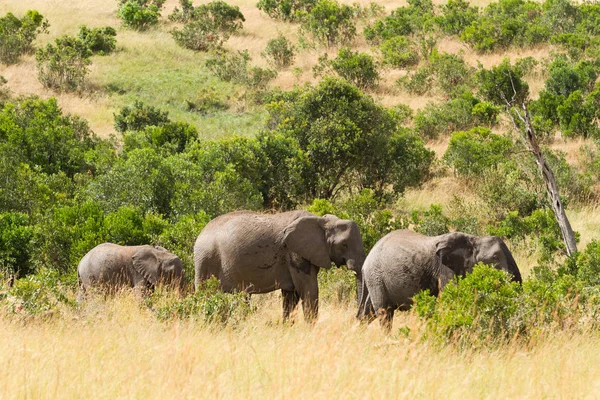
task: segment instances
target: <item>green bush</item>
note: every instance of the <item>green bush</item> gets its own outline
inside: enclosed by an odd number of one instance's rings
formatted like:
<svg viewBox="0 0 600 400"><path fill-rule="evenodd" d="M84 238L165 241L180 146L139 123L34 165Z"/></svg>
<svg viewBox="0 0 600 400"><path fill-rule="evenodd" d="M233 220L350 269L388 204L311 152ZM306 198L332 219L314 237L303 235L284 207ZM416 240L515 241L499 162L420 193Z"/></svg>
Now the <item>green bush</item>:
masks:
<svg viewBox="0 0 600 400"><path fill-rule="evenodd" d="M344 267L340 268L332 268L327 270L323 270L318 274L319 296L319 301L326 303L343 304L348 305L352 302L352 305L356 304L356 280L355 273Z"/></svg>
<svg viewBox="0 0 600 400"><path fill-rule="evenodd" d="M125 2L121 2L117 15L122 20L124 25L129 28L142 31L147 29L150 27L158 24L158 20L160 16L160 6L143 0L130 0Z"/></svg>
<svg viewBox="0 0 600 400"><path fill-rule="evenodd" d="M38 11L30 10L20 19L9 12L4 16L0 18L0 63L5 64L11 64L16 63L21 55L34 52L32 44L39 33L47 33L49 25L47 20Z"/></svg>
<svg viewBox="0 0 600 400"><path fill-rule="evenodd" d="M441 205L437 204L432 204L428 210L422 211L414 211L411 213L411 217L413 225L413 229L417 232L429 236L435 236L447 233L449 232L450 219L443 215Z"/></svg>
<svg viewBox="0 0 600 400"><path fill-rule="evenodd" d="M139 101L136 101L133 106L124 106L115 117L115 128L118 132L123 133L130 131L142 131L149 126L161 126L170 122L168 116L168 112L163 111L152 106L149 106Z"/></svg>
<svg viewBox="0 0 600 400"><path fill-rule="evenodd" d="M529 94L529 85L522 79L523 71L516 66L512 66L509 59L505 58L498 66L493 67L489 70L481 68L477 73L477 78L479 86L479 91L482 97L489 101L501 106L506 106L507 103L519 106L527 101Z"/></svg>
<svg viewBox="0 0 600 400"><path fill-rule="evenodd" d="M91 28L91 29L84 25L79 27L78 39L82 41L84 44L93 54L106 55L114 51L116 47L116 32L114 28L108 26L103 28Z"/></svg>
<svg viewBox="0 0 600 400"><path fill-rule="evenodd" d="M417 69L414 73L410 73L398 79L396 83L399 86L404 88L410 93L417 95L422 95L429 91L433 83L433 77L430 69L426 67L422 67Z"/></svg>
<svg viewBox="0 0 600 400"><path fill-rule="evenodd" d="M218 0L190 9L185 7L186 13L178 14L178 11L170 16L171 19L180 20L187 20L182 30L173 29L172 34L176 42L183 47L194 50L201 51L205 51L215 48L220 48L225 41L232 35L237 33L242 29L244 17L237 6L231 6L223 1Z"/></svg>
<svg viewBox="0 0 600 400"><path fill-rule="evenodd" d="M414 119L414 128L416 133L425 138L436 138L442 135L446 135L458 130L468 130L478 125L479 121L473 112L473 108L479 103L479 100L473 97L470 93L465 93L461 97L439 105L429 104L423 109L418 111Z"/></svg>
<svg viewBox="0 0 600 400"><path fill-rule="evenodd" d="M507 158L507 153L513 151L514 145L511 139L501 135L491 133L490 129L477 127L465 132L456 132L452 134L448 147L443 157L444 160L453 167L455 174L467 177L480 177L484 170L496 166Z"/></svg>
<svg viewBox="0 0 600 400"><path fill-rule="evenodd" d="M545 83L545 87L548 92L552 94L567 97L572 93L578 90L585 92L591 91L594 87L595 82L598 75L595 67L593 63L586 61L581 61L576 64L571 63L565 56L559 56L554 59L548 67L549 76Z"/></svg>
<svg viewBox="0 0 600 400"><path fill-rule="evenodd" d="M168 122L157 127L152 125L145 127L143 131L129 131L124 134L124 142L123 151L128 152L137 148L142 148L149 147L153 149L158 153L169 155L183 152L187 146L197 140L198 136L198 132L193 126L183 123L178 123Z"/></svg>
<svg viewBox="0 0 600 400"><path fill-rule="evenodd" d="M355 85L361 89L372 89L377 87L380 76L375 62L371 56L365 53L355 52L345 47L340 49L335 59L328 60L326 54L319 58L319 65L315 68L315 72L321 72L328 67L334 72L343 78Z"/></svg>
<svg viewBox="0 0 600 400"><path fill-rule="evenodd" d="M28 215L14 212L0 213L0 273L6 276L13 276L22 277L32 271L31 258L33 233L33 228L29 223Z"/></svg>
<svg viewBox="0 0 600 400"><path fill-rule="evenodd" d="M354 12L353 8L346 5L341 5L335 0L319 0L310 11L305 13L302 19L302 29L305 34L309 34L315 43L330 47L336 45L345 45L350 43L356 35L356 27L353 21L354 16Z"/></svg>
<svg viewBox="0 0 600 400"><path fill-rule="evenodd" d="M249 302L249 296L242 292L232 293L225 293L220 290L220 283L216 276L203 282L202 288L194 293L183 298L166 297L157 291L150 298L148 302L156 314L159 320L165 321L190 319L208 324L229 325L235 325L243 321L257 309Z"/></svg>
<svg viewBox="0 0 600 400"><path fill-rule="evenodd" d="M461 35L463 31L475 21L477 20L479 12L478 8L475 6L471 6L470 3L464 0L448 0L447 4L442 6L441 13L442 14L435 18L437 23L443 32L450 35Z"/></svg>
<svg viewBox="0 0 600 400"><path fill-rule="evenodd" d="M419 60L417 48L413 42L408 38L404 36L395 36L383 41L380 47L383 57L383 63L398 68L405 68L417 64Z"/></svg>
<svg viewBox="0 0 600 400"><path fill-rule="evenodd" d="M302 18L303 15L310 12L317 2L317 0L287 0L283 1L273 0L261 0L256 4L257 8L264 12L272 18L288 21L294 21Z"/></svg>
<svg viewBox="0 0 600 400"><path fill-rule="evenodd" d="M384 17L373 24L367 26L364 30L364 35L367 41L377 45L380 41L390 39L397 36L408 36L414 33L421 32L428 32L432 30L434 22L434 7L431 0L408 0L408 7L401 7L395 10L388 16Z"/></svg>
<svg viewBox="0 0 600 400"><path fill-rule="evenodd" d="M437 298L430 296L428 291L420 293L413 298L416 313L427 320L427 337L439 343L456 343L459 347L468 349L492 346L508 342L517 335L524 334L526 327L524 322L520 318L520 297L522 290L519 284L511 281L511 276L505 272L489 266L479 264L474 267L473 271L464 278L457 277L444 288L443 295Z"/></svg>
<svg viewBox="0 0 600 400"><path fill-rule="evenodd" d="M448 98L453 98L458 96L469 89L473 86L472 78L474 73L474 69L466 64L461 54L438 53L435 49L429 59L431 72L435 78L436 83Z"/></svg>
<svg viewBox="0 0 600 400"><path fill-rule="evenodd" d="M279 69L288 67L293 64L296 51L295 47L286 37L281 34L277 37L268 41L265 50L262 55L271 65Z"/></svg>
<svg viewBox="0 0 600 400"><path fill-rule="evenodd" d="M10 298L9 305L9 310L14 314L33 317L39 317L50 318L62 305L73 309L75 306L74 301L69 298L70 289L75 286L76 279L74 274L66 276L60 274L58 270L43 268L38 273L17 280L9 291Z"/></svg>
<svg viewBox="0 0 600 400"><path fill-rule="evenodd" d="M218 52L213 57L206 60L206 65L208 69L220 79L227 82L233 82L245 85L252 89L260 90L264 90L268 85L277 75L276 71L253 66L249 64L251 59L247 50L242 51L237 51L236 53Z"/></svg>
<svg viewBox="0 0 600 400"><path fill-rule="evenodd" d="M85 77L89 71L88 67L91 63L89 58L92 52L83 41L74 37L65 36L55 40L54 44L48 43L45 48L41 48L37 50L35 56L37 64L39 80L46 88L71 91L74 90L82 90L85 82Z"/></svg>

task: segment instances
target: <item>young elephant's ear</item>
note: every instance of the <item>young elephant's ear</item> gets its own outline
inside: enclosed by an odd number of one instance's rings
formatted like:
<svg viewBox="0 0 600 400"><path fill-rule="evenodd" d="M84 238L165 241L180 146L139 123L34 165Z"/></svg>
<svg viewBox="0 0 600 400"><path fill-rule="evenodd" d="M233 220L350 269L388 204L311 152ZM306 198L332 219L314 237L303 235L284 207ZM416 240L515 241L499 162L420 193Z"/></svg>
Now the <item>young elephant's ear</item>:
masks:
<svg viewBox="0 0 600 400"><path fill-rule="evenodd" d="M143 276L148 283L155 285L158 279L160 263L156 255L156 250L151 246L144 246L132 255L132 261L134 270Z"/></svg>
<svg viewBox="0 0 600 400"><path fill-rule="evenodd" d="M283 234L283 242L289 250L297 254L319 268L331 268L331 260L329 254L329 247L327 243L324 226L324 221L321 217L313 216L309 216L296 219L285 228Z"/></svg>
<svg viewBox="0 0 600 400"><path fill-rule="evenodd" d="M474 264L473 259L473 244L470 236L459 232L454 232L438 236L436 246L436 253L443 265L449 268L457 275L463 276L472 269Z"/></svg>

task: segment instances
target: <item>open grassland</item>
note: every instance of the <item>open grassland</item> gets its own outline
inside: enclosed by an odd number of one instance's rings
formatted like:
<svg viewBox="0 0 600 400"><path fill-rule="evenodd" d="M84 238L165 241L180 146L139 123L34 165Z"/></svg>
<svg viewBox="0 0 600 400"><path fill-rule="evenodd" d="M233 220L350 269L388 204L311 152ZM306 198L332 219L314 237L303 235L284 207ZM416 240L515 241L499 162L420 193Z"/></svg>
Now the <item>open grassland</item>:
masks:
<svg viewBox="0 0 600 400"><path fill-rule="evenodd" d="M24 322L11 319L0 319L0 364L0 390L4 398L95 398L99 399L132 398L451 398L474 399L521 398L595 398L600 390L600 339L597 334L557 334L528 345L508 345L493 351L459 352L451 348L437 348L428 343L401 336L385 337L375 323L368 327L359 326L353 317L353 307L329 304L324 306L316 326L308 326L300 320L293 326L282 326L278 321L280 308L278 296L263 298L258 312L235 328L209 327L187 322L159 323L146 309L142 309L129 297L88 305L78 313L67 314L51 322ZM416 330L415 321L409 316L396 319L396 326L407 325Z"/></svg>

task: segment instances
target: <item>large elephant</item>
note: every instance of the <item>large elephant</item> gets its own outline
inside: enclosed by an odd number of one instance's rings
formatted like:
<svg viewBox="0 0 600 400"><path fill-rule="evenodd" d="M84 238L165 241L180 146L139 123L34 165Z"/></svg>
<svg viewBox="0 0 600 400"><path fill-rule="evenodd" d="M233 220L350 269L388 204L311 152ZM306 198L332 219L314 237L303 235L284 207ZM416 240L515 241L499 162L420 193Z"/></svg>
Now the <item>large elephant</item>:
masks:
<svg viewBox="0 0 600 400"><path fill-rule="evenodd" d="M363 281L363 289L359 304L358 319L372 319L376 314L385 330L390 330L395 309L406 310L410 308L413 296L421 290L429 289L432 295L437 296L448 282L456 275L464 276L467 272L471 272L475 264L480 262L492 265L511 274L514 281L521 282L521 275L513 256L501 238L493 236L475 236L459 232L455 232L433 237L425 236L409 230L399 230L390 233L377 242L367 257L362 269Z"/></svg>
<svg viewBox="0 0 600 400"><path fill-rule="evenodd" d="M182 262L177 256L158 246L143 245L137 246L122 246L110 243L103 243L90 250L82 259L78 266L78 273L80 288L78 300L82 300L88 287L99 286L106 290L113 291L120 287L131 287L144 292L149 289L153 289L158 282L174 285L182 292L185 284Z"/></svg>
<svg viewBox="0 0 600 400"><path fill-rule="evenodd" d="M201 287L202 281L214 276L219 279L222 290L227 292L242 291L250 294L265 293L281 289L283 297L283 319L287 320L301 298L305 319L310 322L316 318L318 311L318 293L317 274L320 268L330 269L333 261L337 266L345 265L359 274L365 258L362 238L357 226L353 221L340 219L332 215L320 217L305 211L293 211L269 215L246 211L238 211L219 216L207 224L198 237L194 247L195 283L196 291Z"/></svg>

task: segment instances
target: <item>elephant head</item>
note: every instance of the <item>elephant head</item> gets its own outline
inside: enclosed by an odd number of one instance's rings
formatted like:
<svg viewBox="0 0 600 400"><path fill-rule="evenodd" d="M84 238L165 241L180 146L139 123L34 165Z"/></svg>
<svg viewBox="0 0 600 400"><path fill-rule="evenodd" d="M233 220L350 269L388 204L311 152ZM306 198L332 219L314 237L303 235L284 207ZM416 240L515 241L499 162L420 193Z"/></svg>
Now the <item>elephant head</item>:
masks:
<svg viewBox="0 0 600 400"><path fill-rule="evenodd" d="M355 222L338 218L332 215L326 215L322 217L308 215L296 219L284 229L283 242L289 250L297 254L319 267L329 269L333 263L337 266L345 265L353 271L360 272L364 261L366 257L360 232Z"/></svg>
<svg viewBox="0 0 600 400"><path fill-rule="evenodd" d="M448 267L457 275L463 276L467 273L472 271L474 265L480 262L490 265L494 265L498 269L508 272L513 276L513 281L522 282L521 274L511 253L501 238L493 236L485 236L479 237L458 232L454 232L436 237L436 253L441 260L442 264Z"/></svg>
<svg viewBox="0 0 600 400"><path fill-rule="evenodd" d="M160 246L142 246L132 257L132 262L134 270L143 276L148 286L155 286L159 283L172 284L178 285L181 292L185 286L182 261L175 255Z"/></svg>

